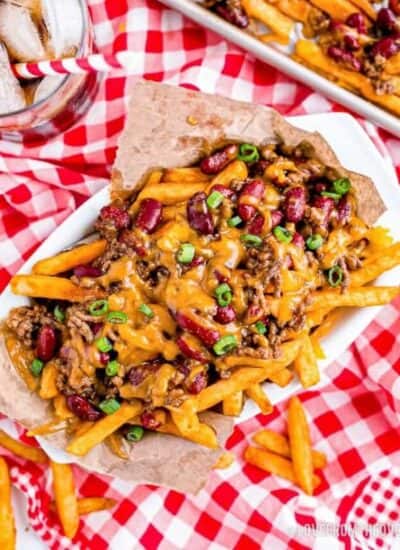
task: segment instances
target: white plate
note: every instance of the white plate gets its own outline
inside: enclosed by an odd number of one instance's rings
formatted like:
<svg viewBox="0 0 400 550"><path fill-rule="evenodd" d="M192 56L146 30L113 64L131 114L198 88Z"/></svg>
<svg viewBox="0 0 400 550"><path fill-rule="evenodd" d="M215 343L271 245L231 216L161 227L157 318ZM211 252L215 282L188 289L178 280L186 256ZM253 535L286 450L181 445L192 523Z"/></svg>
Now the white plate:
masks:
<svg viewBox="0 0 400 550"><path fill-rule="evenodd" d="M197 4L198 0L160 0L166 5L182 13L196 22L208 28L251 53L258 58L290 75L294 78L317 90L333 100L346 106L350 109L400 137L400 122L399 118L352 93L344 89L290 58L289 56L270 45L264 43L255 37L227 22L217 15ZM208 91L206 88L201 91Z"/></svg>
<svg viewBox="0 0 400 550"><path fill-rule="evenodd" d="M306 130L318 130L331 144L343 165L349 169L368 175L373 179L388 209L377 223L391 229L393 237L400 240L400 226L398 219L400 208L400 193L393 170L389 169L372 143L356 121L350 115L337 113L289 118L290 122ZM109 201L107 189L103 189L85 203L64 222L52 234L37 250L21 269L19 273L29 273L32 267L39 259L50 256L72 245L89 233L101 207ZM321 342L327 358L319 363L323 373L323 367L335 360L369 324L380 309L378 307L349 310L334 331ZM11 308L28 303L27 298L14 296L8 286L0 298L0 318L5 317ZM272 385L268 385L268 394L272 402L275 403L300 390L300 384L294 382L284 389ZM38 438L42 446L51 457L58 461L66 462L73 461L74 457L54 449L45 440ZM400 284L400 269L396 268L379 278L379 282L390 285ZM258 413L256 406L249 400L238 422Z"/></svg>

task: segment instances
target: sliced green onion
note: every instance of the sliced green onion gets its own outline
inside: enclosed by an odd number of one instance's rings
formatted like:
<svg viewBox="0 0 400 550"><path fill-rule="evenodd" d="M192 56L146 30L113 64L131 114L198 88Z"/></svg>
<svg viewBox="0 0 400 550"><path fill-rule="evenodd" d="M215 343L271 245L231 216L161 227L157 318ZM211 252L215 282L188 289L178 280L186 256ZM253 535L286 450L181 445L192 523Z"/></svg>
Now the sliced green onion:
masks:
<svg viewBox="0 0 400 550"><path fill-rule="evenodd" d="M319 234L313 234L315 235L311 235L306 241L306 244L309 250L316 250L321 247L323 243L323 239L321 235Z"/></svg>
<svg viewBox="0 0 400 550"><path fill-rule="evenodd" d="M230 227L235 227L241 224L243 220L239 217L241 216L234 216L227 221L227 225Z"/></svg>
<svg viewBox="0 0 400 550"><path fill-rule="evenodd" d="M150 318L154 317L154 313L150 307L146 304L141 304L141 306L139 308L139 312L143 313L146 317Z"/></svg>
<svg viewBox="0 0 400 550"><path fill-rule="evenodd" d="M341 197L341 195L337 193L327 191L323 191L322 193L321 191L321 196L322 196L334 199L335 200L339 200Z"/></svg>
<svg viewBox="0 0 400 550"><path fill-rule="evenodd" d="M32 373L35 377L39 377L42 371L44 366L44 362L39 359L35 358L32 362L30 368L30 369Z"/></svg>
<svg viewBox="0 0 400 550"><path fill-rule="evenodd" d="M253 234L245 234L240 236L240 240L247 246L250 247L257 247L261 246L263 241L261 240L263 239L258 236Z"/></svg>
<svg viewBox="0 0 400 550"><path fill-rule="evenodd" d="M192 262L194 258L195 254L195 246L190 243L185 243L181 245L177 254L177 258L178 262L184 264L188 264Z"/></svg>
<svg viewBox="0 0 400 550"><path fill-rule="evenodd" d="M214 191L208 196L207 201L206 201L209 208L214 209L221 205L222 201L223 203L224 198L223 194L218 191Z"/></svg>
<svg viewBox="0 0 400 550"><path fill-rule="evenodd" d="M112 350L112 345L110 341L105 337L101 337L95 341L95 344L97 348L100 352L102 352L106 353Z"/></svg>
<svg viewBox="0 0 400 550"><path fill-rule="evenodd" d="M221 356L231 351L237 347L237 340L235 336L233 335L226 335L221 338L214 344L213 349L215 354L219 356Z"/></svg>
<svg viewBox="0 0 400 550"><path fill-rule="evenodd" d="M334 192L342 196L347 193L350 189L351 187L351 183L349 179L347 178L340 178L336 180L332 182L332 184Z"/></svg>
<svg viewBox="0 0 400 550"><path fill-rule="evenodd" d="M107 321L114 324L121 324L126 323L128 319L128 315L124 312L120 311L110 311L107 316Z"/></svg>
<svg viewBox="0 0 400 550"><path fill-rule="evenodd" d="M257 147L254 145L245 143L240 145L239 150L238 159L243 161L247 163L255 162L259 160L260 156Z"/></svg>
<svg viewBox="0 0 400 550"><path fill-rule="evenodd" d="M101 316L107 313L109 309L108 303L107 300L97 300L89 305L88 309L89 313L93 316Z"/></svg>
<svg viewBox="0 0 400 550"><path fill-rule="evenodd" d="M58 305L56 305L54 309L54 316L58 322L63 323L65 319L65 314L63 309Z"/></svg>
<svg viewBox="0 0 400 550"><path fill-rule="evenodd" d="M292 241L293 237L292 233L290 231L283 227L278 225L273 230L274 235L278 240L279 241L285 243L289 243Z"/></svg>
<svg viewBox="0 0 400 550"><path fill-rule="evenodd" d="M105 370L107 376L112 377L117 375L119 371L120 364L115 360L109 362L108 363Z"/></svg>
<svg viewBox="0 0 400 550"><path fill-rule="evenodd" d="M337 287L341 285L343 281L344 275L343 269L338 265L334 266L328 270L327 274L329 285L333 287Z"/></svg>
<svg viewBox="0 0 400 550"><path fill-rule="evenodd" d="M263 335L266 333L267 329L266 325L262 322L261 321L257 321L254 326L255 326L256 331L260 334Z"/></svg>
<svg viewBox="0 0 400 550"><path fill-rule="evenodd" d="M120 408L120 404L116 399L112 398L100 402L99 407L105 414L109 415L113 414Z"/></svg>
<svg viewBox="0 0 400 550"><path fill-rule="evenodd" d="M224 283L220 285L215 289L215 295L217 299L218 304L222 307L224 307L228 306L231 302L233 297L231 287L226 283Z"/></svg>
<svg viewBox="0 0 400 550"><path fill-rule="evenodd" d="M144 435L144 431L143 427L139 426L132 426L126 433L125 437L128 441L132 442L136 442L140 441L143 437Z"/></svg>

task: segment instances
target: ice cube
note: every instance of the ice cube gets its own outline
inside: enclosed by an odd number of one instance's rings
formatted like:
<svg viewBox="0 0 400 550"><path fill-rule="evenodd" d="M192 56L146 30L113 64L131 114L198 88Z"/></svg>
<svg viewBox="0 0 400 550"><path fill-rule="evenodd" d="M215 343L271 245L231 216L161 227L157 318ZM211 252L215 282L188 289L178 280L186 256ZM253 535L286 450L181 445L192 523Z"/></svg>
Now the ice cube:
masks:
<svg viewBox="0 0 400 550"><path fill-rule="evenodd" d="M57 58L75 55L79 48L83 31L83 20L82 11L78 0L41 0L42 15L49 37L47 48L52 51L53 56Z"/></svg>
<svg viewBox="0 0 400 550"><path fill-rule="evenodd" d="M12 59L22 62L34 61L46 58L46 53L42 43L38 28L35 23L30 10L15 3L10 3L4 0L0 0L0 40L5 44Z"/></svg>
<svg viewBox="0 0 400 550"><path fill-rule="evenodd" d="M0 114L8 113L22 109L26 106L25 97L19 82L12 72L10 64L7 50L4 45L0 42Z"/></svg>

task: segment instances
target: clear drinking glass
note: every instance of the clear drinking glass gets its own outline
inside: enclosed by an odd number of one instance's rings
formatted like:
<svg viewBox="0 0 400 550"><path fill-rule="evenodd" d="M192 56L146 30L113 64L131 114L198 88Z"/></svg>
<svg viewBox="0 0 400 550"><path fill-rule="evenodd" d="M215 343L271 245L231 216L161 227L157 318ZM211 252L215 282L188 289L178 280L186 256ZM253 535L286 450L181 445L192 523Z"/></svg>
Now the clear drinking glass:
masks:
<svg viewBox="0 0 400 550"><path fill-rule="evenodd" d="M17 142L43 141L65 130L77 121L85 112L92 102L97 91L100 78L99 74L90 73L82 75L67 75L60 77L60 81L50 93L30 106L20 110L0 115L0 138ZM93 52L93 33L86 0L78 0L82 17L82 35L77 56L86 56Z"/></svg>

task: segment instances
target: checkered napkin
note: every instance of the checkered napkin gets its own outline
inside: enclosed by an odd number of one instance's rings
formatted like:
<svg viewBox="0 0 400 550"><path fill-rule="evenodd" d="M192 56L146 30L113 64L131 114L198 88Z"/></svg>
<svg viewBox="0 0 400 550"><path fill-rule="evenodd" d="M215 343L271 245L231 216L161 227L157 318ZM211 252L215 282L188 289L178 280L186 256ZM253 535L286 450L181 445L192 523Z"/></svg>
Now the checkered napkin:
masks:
<svg viewBox="0 0 400 550"><path fill-rule="evenodd" d="M93 514L82 519L79 533L72 543L63 537L55 517L48 513L51 490L48 470L9 456L13 483L27 496L29 518L33 528L51 549L181 549L268 548L272 550L320 548L334 550L343 548L362 549L391 548L400 529L400 468L399 408L400 388L400 303L398 299L386 308L357 341L327 371L329 382L322 390L303 392L301 396L310 419L314 446L328 455L328 466L322 473L323 482L314 497L306 497L290 484L243 463L241 455L253 432L264 426L285 431L286 403L279 405L271 416L259 415L237 426L227 445L238 458L228 470L213 472L205 489L196 496L186 496L176 492L148 485L133 487L118 480L74 469L79 496L105 496L114 498L119 502L114 510ZM0 289L36 248L81 202L107 184L115 153L116 141L123 126L129 90L135 79L117 72L103 81L96 101L83 120L63 135L41 146L26 147L0 141ZM272 105L282 113L289 115L344 110L338 106L232 46L214 34L197 26L152 0L89 0L98 48L106 52L127 48L143 53L140 76L240 99ZM386 160L400 169L400 141L360 120ZM29 440L19 427L14 426L22 439Z"/></svg>

